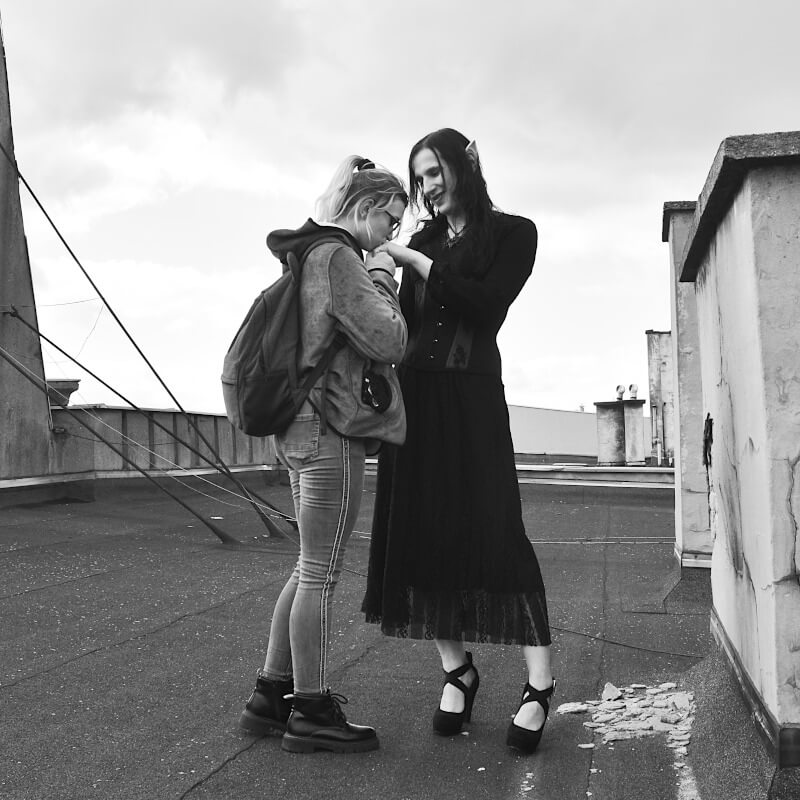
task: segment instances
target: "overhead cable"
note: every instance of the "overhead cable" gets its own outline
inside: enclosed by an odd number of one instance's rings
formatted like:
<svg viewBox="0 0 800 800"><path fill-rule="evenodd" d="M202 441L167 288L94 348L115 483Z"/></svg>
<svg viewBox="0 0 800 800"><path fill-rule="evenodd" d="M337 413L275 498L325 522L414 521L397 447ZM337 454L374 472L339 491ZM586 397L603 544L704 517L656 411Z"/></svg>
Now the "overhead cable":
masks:
<svg viewBox="0 0 800 800"><path fill-rule="evenodd" d="M43 214L73 260L79 268L120 328L156 378L199 437L218 461L223 472L248 498L270 534L285 537L285 532L263 513L252 499L249 491L234 475L216 452L214 448L163 380L160 375L136 342L80 261L20 171L16 162L0 141L0 149L13 168L17 176Z"/></svg>
<svg viewBox="0 0 800 800"><path fill-rule="evenodd" d="M162 491L169 496L204 524L225 544L239 544L238 540L226 533L192 508L185 502L156 481L149 473L140 467L107 439L96 431L92 430L94 435L125 462L135 469ZM2 358L46 395L47 391L46 383L4 349L0 345L0 358ZM65 406L62 410L81 424L79 416Z"/></svg>
<svg viewBox="0 0 800 800"><path fill-rule="evenodd" d="M211 467L227 477L226 472L220 467L220 463L212 460L189 442L183 439L153 416L138 406L131 400L101 378L77 359L68 353L40 330L22 317L18 312L15 306L11 306L7 314L16 319L37 335L45 342L54 348L87 374L136 411L151 420L153 424ZM254 502L252 497L256 497L262 506L270 509L287 521L294 522L293 518L286 514L250 489L248 495L234 495L250 502Z"/></svg>

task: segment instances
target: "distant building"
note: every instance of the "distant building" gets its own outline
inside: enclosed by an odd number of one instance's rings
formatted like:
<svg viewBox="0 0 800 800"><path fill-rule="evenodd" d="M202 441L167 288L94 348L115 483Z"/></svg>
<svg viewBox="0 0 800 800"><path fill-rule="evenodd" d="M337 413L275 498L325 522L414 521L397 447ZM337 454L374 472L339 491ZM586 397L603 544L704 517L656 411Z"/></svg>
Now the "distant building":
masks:
<svg viewBox="0 0 800 800"><path fill-rule="evenodd" d="M674 466L675 438L673 372L672 338L671 331L646 330L647 340L651 433L651 460L654 465Z"/></svg>
<svg viewBox="0 0 800 800"><path fill-rule="evenodd" d="M592 413L509 405L509 413L514 450L518 461L529 463L574 463L595 464L597 459L596 415Z"/></svg>

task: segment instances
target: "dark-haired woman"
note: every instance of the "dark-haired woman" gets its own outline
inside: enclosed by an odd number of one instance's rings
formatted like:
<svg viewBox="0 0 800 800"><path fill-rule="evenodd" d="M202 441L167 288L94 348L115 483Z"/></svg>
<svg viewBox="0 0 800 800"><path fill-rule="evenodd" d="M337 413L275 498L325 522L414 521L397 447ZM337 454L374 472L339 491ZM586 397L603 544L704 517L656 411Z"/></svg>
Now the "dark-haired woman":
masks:
<svg viewBox="0 0 800 800"><path fill-rule="evenodd" d="M385 448L380 457L368 581L363 608L369 622L379 622L385 635L435 640L445 675L442 699L433 717L434 732L455 735L470 718L480 677L464 642L521 644L527 667L527 683L506 740L509 745L529 754L538 747L554 687L550 656L551 641L544 586L537 558L525 532L496 337L508 311L533 269L538 235L533 221L496 211L488 194L475 144L451 128L428 134L413 147L409 159L412 204L424 207L430 216L405 247L390 242L382 247L404 268L399 299L409 330L409 341L400 372L408 425L405 445Z"/></svg>

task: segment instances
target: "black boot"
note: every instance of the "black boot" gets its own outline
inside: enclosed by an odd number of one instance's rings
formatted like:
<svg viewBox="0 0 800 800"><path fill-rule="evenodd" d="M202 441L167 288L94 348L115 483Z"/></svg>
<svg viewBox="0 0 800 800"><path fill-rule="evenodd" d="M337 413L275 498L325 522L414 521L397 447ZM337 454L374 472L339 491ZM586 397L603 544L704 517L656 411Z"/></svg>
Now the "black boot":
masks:
<svg viewBox="0 0 800 800"><path fill-rule="evenodd" d="M287 724L287 728L282 740L282 749L290 752L309 753L318 750L326 750L336 752L360 752L374 750L380 746L375 730L370 727L348 723L340 704L348 702L342 695L331 694L330 689L324 693L312 696L294 697L292 712Z"/></svg>
<svg viewBox="0 0 800 800"><path fill-rule="evenodd" d="M287 721L291 712L291 699L284 699L284 695L291 695L293 691L293 681L274 681L266 678L259 672L255 687L239 720L239 727L248 732L260 735L264 735L273 732L285 733Z"/></svg>

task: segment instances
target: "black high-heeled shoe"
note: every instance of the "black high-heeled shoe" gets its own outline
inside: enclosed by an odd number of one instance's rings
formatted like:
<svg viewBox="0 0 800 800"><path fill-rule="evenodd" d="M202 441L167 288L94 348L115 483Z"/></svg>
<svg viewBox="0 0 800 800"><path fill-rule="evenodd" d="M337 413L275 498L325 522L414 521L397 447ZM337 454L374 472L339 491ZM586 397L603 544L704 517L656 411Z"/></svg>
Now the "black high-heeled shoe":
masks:
<svg viewBox="0 0 800 800"><path fill-rule="evenodd" d="M518 709L528 702L538 702L544 710L544 719L540 728L533 730L518 726L512 721L508 729L506 741L507 745L528 754L532 754L538 747L549 713L549 701L555 689L556 682L554 680L552 685L546 689L539 690L526 683Z"/></svg>
<svg viewBox="0 0 800 800"><path fill-rule="evenodd" d="M470 721L475 697L479 684L479 675L472 662L472 656L471 652L466 652L467 663L451 671L445 673L444 686L451 684L461 691L464 695L464 710L460 712L447 712L438 707L433 717L433 729L437 734L449 736L459 733L463 724ZM474 672L474 681L468 686L459 679L471 670Z"/></svg>

